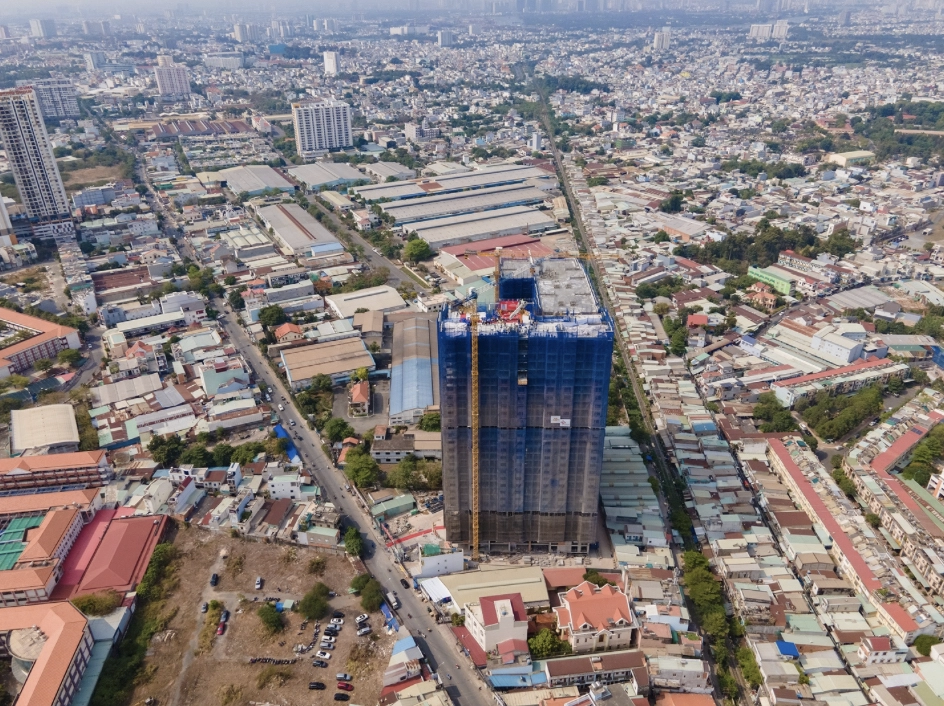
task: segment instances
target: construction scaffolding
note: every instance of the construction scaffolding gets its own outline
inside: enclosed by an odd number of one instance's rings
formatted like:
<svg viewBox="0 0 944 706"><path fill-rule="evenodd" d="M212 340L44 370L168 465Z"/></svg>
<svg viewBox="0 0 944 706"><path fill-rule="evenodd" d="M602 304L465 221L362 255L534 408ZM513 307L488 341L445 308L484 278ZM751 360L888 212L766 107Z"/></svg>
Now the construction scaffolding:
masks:
<svg viewBox="0 0 944 706"><path fill-rule="evenodd" d="M497 304L477 307L478 320L474 334L469 307L443 310L438 321L446 537L469 548L472 541L474 497L478 490L480 548L484 551L543 551L584 553L596 542L600 478L613 344L613 323L597 300L582 265L576 259L502 260ZM478 389L478 485L473 482L473 340L477 341Z"/></svg>

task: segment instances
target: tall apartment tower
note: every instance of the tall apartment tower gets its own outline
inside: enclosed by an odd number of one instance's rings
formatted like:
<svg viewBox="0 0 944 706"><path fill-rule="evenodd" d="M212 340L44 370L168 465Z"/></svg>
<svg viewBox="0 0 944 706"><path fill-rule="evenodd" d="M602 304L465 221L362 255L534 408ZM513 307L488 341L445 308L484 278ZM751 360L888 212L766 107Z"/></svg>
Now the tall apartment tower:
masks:
<svg viewBox="0 0 944 706"><path fill-rule="evenodd" d="M652 49L655 51L667 51L671 45L671 33L669 28L664 28L663 30L655 33L653 38Z"/></svg>
<svg viewBox="0 0 944 706"><path fill-rule="evenodd" d="M34 232L44 236L53 234L59 230L75 231L70 218L70 209L63 184L43 121L38 98L34 89L27 86L0 90L0 142L4 145L17 187L28 216L34 223Z"/></svg>
<svg viewBox="0 0 944 706"><path fill-rule="evenodd" d="M153 69L159 95L163 97L185 97L190 95L189 75L186 67L174 65L169 57L159 57L159 65Z"/></svg>
<svg viewBox="0 0 944 706"><path fill-rule="evenodd" d="M235 40L241 43L260 41L261 34L258 26L253 24L236 24L234 27L234 31L233 35Z"/></svg>
<svg viewBox="0 0 944 706"><path fill-rule="evenodd" d="M340 71L340 57L338 52L332 51L325 51L323 55L324 59L324 72L326 76L336 76Z"/></svg>
<svg viewBox="0 0 944 706"><path fill-rule="evenodd" d="M92 51L84 54L87 71L92 72L102 67L107 63L107 59L105 53L101 51Z"/></svg>
<svg viewBox="0 0 944 706"><path fill-rule="evenodd" d="M51 38L57 36L56 22L51 19L32 19L30 22L30 32L32 37L41 38Z"/></svg>
<svg viewBox="0 0 944 706"><path fill-rule="evenodd" d="M789 20L779 20L773 25L772 32L772 38L775 39L784 40L788 38L789 30Z"/></svg>
<svg viewBox="0 0 944 706"><path fill-rule="evenodd" d="M479 548L483 551L555 551L584 554L596 540L599 492L614 334L613 322L599 303L580 261L570 258L537 260L502 260L497 304L478 307L477 327ZM472 333L468 310L454 306L440 313L438 333L446 538L469 548L473 540L473 443Z"/></svg>
<svg viewBox="0 0 944 706"><path fill-rule="evenodd" d="M19 80L15 82L17 86L32 86L36 93L40 106L42 116L48 119L75 118L80 116L80 112L75 87L71 80L63 78L51 78L47 79Z"/></svg>
<svg viewBox="0 0 944 706"><path fill-rule="evenodd" d="M298 153L305 159L310 159L328 150L353 146L353 136L351 124L351 110L349 104L333 99L324 99L301 102L292 104L294 128Z"/></svg>
<svg viewBox="0 0 944 706"><path fill-rule="evenodd" d="M438 46L446 48L454 46L454 36L452 30L439 30L437 33Z"/></svg>

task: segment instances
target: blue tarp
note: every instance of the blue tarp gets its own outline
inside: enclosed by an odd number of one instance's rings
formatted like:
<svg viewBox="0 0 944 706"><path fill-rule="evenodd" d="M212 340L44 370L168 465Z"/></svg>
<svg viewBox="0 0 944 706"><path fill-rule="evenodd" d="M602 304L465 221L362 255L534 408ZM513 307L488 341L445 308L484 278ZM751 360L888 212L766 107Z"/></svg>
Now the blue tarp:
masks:
<svg viewBox="0 0 944 706"><path fill-rule="evenodd" d="M276 611L280 613L283 612L284 608L284 604L281 602L276 602L275 607Z"/></svg>
<svg viewBox="0 0 944 706"><path fill-rule="evenodd" d="M799 654L798 649L794 643L780 640L775 642L781 655L797 659L799 658Z"/></svg>
<svg viewBox="0 0 944 706"><path fill-rule="evenodd" d="M380 608L385 620L385 624L393 630L395 631L399 630L399 625L397 621L389 607L386 603L382 603Z"/></svg>
<svg viewBox="0 0 944 706"><path fill-rule="evenodd" d="M302 461L294 444L289 433L279 424L274 427L274 430L278 437L287 439L288 443L286 452L291 463L296 464L301 464Z"/></svg>
<svg viewBox="0 0 944 706"><path fill-rule="evenodd" d="M489 678L492 686L497 689L506 689L538 686L546 683L546 676L544 672L533 672L526 675L513 674L515 675L492 674Z"/></svg>
<svg viewBox="0 0 944 706"><path fill-rule="evenodd" d="M396 641L392 649L391 655L416 647L416 642L412 636L409 636Z"/></svg>

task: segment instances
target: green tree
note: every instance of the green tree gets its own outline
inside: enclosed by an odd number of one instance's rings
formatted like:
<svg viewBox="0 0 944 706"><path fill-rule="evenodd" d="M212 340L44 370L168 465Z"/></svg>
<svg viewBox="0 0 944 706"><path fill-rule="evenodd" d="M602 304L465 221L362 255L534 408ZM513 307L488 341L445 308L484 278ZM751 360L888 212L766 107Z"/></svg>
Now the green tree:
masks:
<svg viewBox="0 0 944 706"><path fill-rule="evenodd" d="M241 295L245 291L246 291L248 287L242 286L232 290L231 290L227 296L227 301L233 310L241 310L245 309L245 302Z"/></svg>
<svg viewBox="0 0 944 706"><path fill-rule="evenodd" d="M213 455L207 450L205 446L199 445L194 445L187 448L180 456L179 464L188 464L200 468L205 468L210 467L213 463Z"/></svg>
<svg viewBox="0 0 944 706"><path fill-rule="evenodd" d="M252 463L257 455L265 450L265 445L261 442L249 442L235 448L231 456L230 463L239 463L242 465Z"/></svg>
<svg viewBox="0 0 944 706"><path fill-rule="evenodd" d="M441 430L441 415L437 412L430 412L422 415L417 425L420 430L431 432L437 432Z"/></svg>
<svg viewBox="0 0 944 706"><path fill-rule="evenodd" d="M599 571L595 569L591 569L583 574L583 580L587 581L601 587L613 583L601 575Z"/></svg>
<svg viewBox="0 0 944 706"><path fill-rule="evenodd" d="M528 646L533 657L537 659L544 659L558 655L569 654L571 650L569 643L560 640L556 634L549 628L544 628L535 637L528 639Z"/></svg>
<svg viewBox="0 0 944 706"><path fill-rule="evenodd" d="M345 420L338 418L331 418L325 425L321 433L333 443L337 443L355 434L354 429Z"/></svg>
<svg viewBox="0 0 944 706"><path fill-rule="evenodd" d="M363 538L357 528L352 526L347 529L344 536L344 546L348 554L357 557L362 557L365 550Z"/></svg>
<svg viewBox="0 0 944 706"><path fill-rule="evenodd" d="M887 386L888 392L894 395L900 395L904 391L905 387L904 383L899 377L893 377L889 379Z"/></svg>
<svg viewBox="0 0 944 706"><path fill-rule="evenodd" d="M344 471L347 477L358 487L366 487L375 485L380 480L380 467L364 446L357 446L348 450Z"/></svg>
<svg viewBox="0 0 944 706"><path fill-rule="evenodd" d="M867 523L872 527L877 529L881 524L881 520L880 516L876 514L871 512L867 512L864 517Z"/></svg>
<svg viewBox="0 0 944 706"><path fill-rule="evenodd" d="M298 610L306 619L313 620L318 620L326 616L330 608L328 601L329 593L328 587L323 582L318 582L312 589L308 591L298 604Z"/></svg>
<svg viewBox="0 0 944 706"><path fill-rule="evenodd" d="M680 328L673 333L671 337L671 343L669 349L671 354L679 357L684 356L687 348L687 333L684 328Z"/></svg>
<svg viewBox="0 0 944 706"><path fill-rule="evenodd" d="M913 646L918 653L923 656L928 657L931 649L934 645L941 643L941 639L935 636L929 635L920 635L913 641Z"/></svg>
<svg viewBox="0 0 944 706"><path fill-rule="evenodd" d="M78 350L72 349L64 349L57 354L57 361L62 364L72 367L76 366L81 360L81 355Z"/></svg>
<svg viewBox="0 0 944 706"><path fill-rule="evenodd" d="M369 613L378 610L385 599L383 587L376 579L370 578L360 591L361 599L361 606L364 611Z"/></svg>
<svg viewBox="0 0 944 706"><path fill-rule="evenodd" d="M284 619L281 613L276 610L275 606L271 603L266 602L257 610L257 614L269 634L275 634L283 631L285 627Z"/></svg>
<svg viewBox="0 0 944 706"><path fill-rule="evenodd" d="M274 328L286 322L287 316L282 308L278 305L271 305L261 309L259 313L259 322L269 328Z"/></svg>
<svg viewBox="0 0 944 706"><path fill-rule="evenodd" d="M54 363L49 359L40 359L35 361L33 365L36 370L41 372L45 372L51 369Z"/></svg>
<svg viewBox="0 0 944 706"><path fill-rule="evenodd" d="M218 467L225 466L229 466L235 449L227 443L220 443L214 448L212 453L213 461L213 465Z"/></svg>
<svg viewBox="0 0 944 706"><path fill-rule="evenodd" d="M428 259L434 254L428 243L420 238L416 238L407 242L403 250L403 258L407 261L413 263Z"/></svg>
<svg viewBox="0 0 944 706"><path fill-rule="evenodd" d="M161 468L167 468L175 466L177 462L184 450L184 445L181 439L175 433L165 437L158 435L152 436L147 448L155 462L159 464Z"/></svg>

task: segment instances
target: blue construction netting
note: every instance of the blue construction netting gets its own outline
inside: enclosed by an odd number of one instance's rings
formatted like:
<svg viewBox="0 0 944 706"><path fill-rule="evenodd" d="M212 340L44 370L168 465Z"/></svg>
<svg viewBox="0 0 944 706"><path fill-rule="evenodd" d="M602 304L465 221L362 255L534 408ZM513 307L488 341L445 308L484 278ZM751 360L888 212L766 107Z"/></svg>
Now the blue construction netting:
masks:
<svg viewBox="0 0 944 706"><path fill-rule="evenodd" d="M274 427L275 432L279 438L284 438L288 440L286 451L288 457L291 463L296 464L301 464L302 461L294 444L289 433L279 424Z"/></svg>

